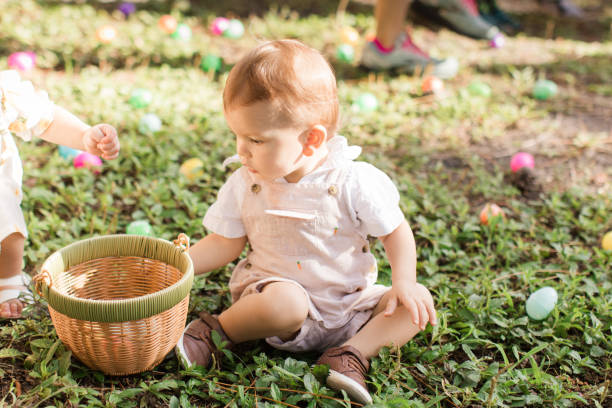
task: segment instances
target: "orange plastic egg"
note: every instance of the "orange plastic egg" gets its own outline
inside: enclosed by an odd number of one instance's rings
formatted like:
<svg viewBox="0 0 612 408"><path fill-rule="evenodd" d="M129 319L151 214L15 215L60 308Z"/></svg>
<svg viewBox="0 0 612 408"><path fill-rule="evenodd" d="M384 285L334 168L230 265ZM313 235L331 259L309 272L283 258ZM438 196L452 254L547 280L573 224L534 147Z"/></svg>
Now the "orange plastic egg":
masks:
<svg viewBox="0 0 612 408"><path fill-rule="evenodd" d="M484 225L488 225L489 219L496 217L505 218L505 215L502 209L497 205L493 203L487 203L481 211L480 214L480 222Z"/></svg>
<svg viewBox="0 0 612 408"><path fill-rule="evenodd" d="M169 15L162 15L158 21L158 26L165 32L169 34L171 34L176 30L178 23L176 19L173 16Z"/></svg>

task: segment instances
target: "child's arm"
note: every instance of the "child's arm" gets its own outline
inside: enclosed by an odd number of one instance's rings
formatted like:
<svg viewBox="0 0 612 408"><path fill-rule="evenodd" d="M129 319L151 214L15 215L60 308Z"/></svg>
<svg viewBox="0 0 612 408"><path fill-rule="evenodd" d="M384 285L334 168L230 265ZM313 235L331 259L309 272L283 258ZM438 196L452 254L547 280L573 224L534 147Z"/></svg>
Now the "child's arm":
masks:
<svg viewBox="0 0 612 408"><path fill-rule="evenodd" d="M410 312L414 322L424 329L428 321L433 325L437 323L433 300L430 293L424 286L417 283L416 276L416 247L412 230L405 219L391 234L380 237L382 242L392 270L392 290L393 294L386 306L384 316L390 316L395 310L399 302L405 306Z"/></svg>
<svg viewBox="0 0 612 408"><path fill-rule="evenodd" d="M189 249L188 253L192 260L194 267L194 272L196 275L205 273L226 265L238 257L242 252L246 244L247 240L246 236L238 238L227 238L217 234L211 233L205 237Z"/></svg>
<svg viewBox="0 0 612 408"><path fill-rule="evenodd" d="M105 159L113 159L117 157L119 152L120 146L116 130L112 126L105 124L99 124L92 127L88 125L67 110L57 105L54 108L53 120L49 126L39 137L52 143L64 145L73 148L87 151L90 153L101 156Z"/></svg>

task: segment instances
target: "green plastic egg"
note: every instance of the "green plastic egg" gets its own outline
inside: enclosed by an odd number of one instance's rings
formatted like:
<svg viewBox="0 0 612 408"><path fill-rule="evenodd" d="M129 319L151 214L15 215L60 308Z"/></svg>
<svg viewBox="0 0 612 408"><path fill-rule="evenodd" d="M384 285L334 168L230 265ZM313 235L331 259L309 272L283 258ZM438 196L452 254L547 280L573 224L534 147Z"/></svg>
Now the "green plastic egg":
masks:
<svg viewBox="0 0 612 408"><path fill-rule="evenodd" d="M354 59L355 53L353 46L349 44L342 44L338 46L337 51L337 56L338 60L348 63L352 63Z"/></svg>
<svg viewBox="0 0 612 408"><path fill-rule="evenodd" d="M192 32L189 26L185 24L181 23L177 25L176 29L171 35L171 37L180 40L186 41L190 39L191 39L192 33Z"/></svg>
<svg viewBox="0 0 612 408"><path fill-rule="evenodd" d="M477 81L474 81L468 85L468 90L472 95L476 96L489 97L491 94L491 90L490 86L485 83Z"/></svg>
<svg viewBox="0 0 612 408"><path fill-rule="evenodd" d="M353 106L355 109L361 112L371 112L377 110L378 106L378 102L376 96L370 93L362 93L357 99L354 103Z"/></svg>
<svg viewBox="0 0 612 408"><path fill-rule="evenodd" d="M132 235L153 236L153 230L151 226L148 221L144 220L140 220L138 221L134 221L129 224L127 228L126 233Z"/></svg>
<svg viewBox="0 0 612 408"><path fill-rule="evenodd" d="M541 320L546 318L554 308L558 299L558 295L555 289L551 287L543 287L532 293L527 300L526 305L526 310L529 317L534 320Z"/></svg>
<svg viewBox="0 0 612 408"><path fill-rule="evenodd" d="M133 90L129 100L130 105L136 108L142 108L146 107L152 102L153 96L151 92L145 89L139 88Z"/></svg>
<svg viewBox="0 0 612 408"><path fill-rule="evenodd" d="M201 63L201 68L206 72L216 72L221 70L222 64L222 60L219 56L212 54L207 54L203 59Z"/></svg>
<svg viewBox="0 0 612 408"><path fill-rule="evenodd" d="M244 26L240 20L236 19L231 19L229 22L227 29L223 32L223 36L228 38L237 39L243 36L245 29L244 31Z"/></svg>
<svg viewBox="0 0 612 408"><path fill-rule="evenodd" d="M545 100L553 96L557 93L557 86L554 82L547 80L538 80L535 84L533 90L533 97L540 100Z"/></svg>

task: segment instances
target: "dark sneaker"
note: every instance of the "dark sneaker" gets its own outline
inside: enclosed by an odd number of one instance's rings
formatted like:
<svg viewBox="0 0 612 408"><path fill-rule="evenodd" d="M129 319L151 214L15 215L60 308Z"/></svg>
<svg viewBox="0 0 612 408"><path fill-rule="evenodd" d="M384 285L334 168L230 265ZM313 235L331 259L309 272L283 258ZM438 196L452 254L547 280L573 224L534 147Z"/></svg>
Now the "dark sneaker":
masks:
<svg viewBox="0 0 612 408"><path fill-rule="evenodd" d="M227 342L226 349L230 349L234 346L223 330L218 321L217 317L205 312L200 312L199 318L188 324L178 342L175 348L175 352L182 365L186 367L197 365L209 367L213 353L217 361L221 356L221 352L215 345L212 338L212 331L216 331L220 336L223 341Z"/></svg>
<svg viewBox="0 0 612 408"><path fill-rule="evenodd" d="M372 403L372 399L367 389L365 381L365 377L369 369L369 364L368 360L364 358L358 350L351 346L345 346L331 348L325 351L317 361L317 364L326 364L330 367L327 379L327 385L336 390L344 390L351 399L360 403L366 404Z"/></svg>
<svg viewBox="0 0 612 408"><path fill-rule="evenodd" d="M475 0L414 0L411 5L412 11L421 16L446 26L461 34L474 38L492 40L499 33L499 29L482 19L479 15Z"/></svg>
<svg viewBox="0 0 612 408"><path fill-rule="evenodd" d="M577 6L570 0L557 0L557 6L559 10L563 15L571 17L582 17L583 13L582 9Z"/></svg>
<svg viewBox="0 0 612 408"><path fill-rule="evenodd" d="M481 17L488 22L508 34L514 34L522 29L521 25L498 7L496 0L478 0L478 10Z"/></svg>
<svg viewBox="0 0 612 408"><path fill-rule="evenodd" d="M361 60L361 65L367 69L378 70L383 70L394 69L408 74L433 75L442 79L447 79L455 76L458 70L458 61L454 58L449 58L441 60L432 58L413 43L410 37L405 33L403 33L396 39L393 50L387 53L381 52L373 42L368 42L363 50Z"/></svg>

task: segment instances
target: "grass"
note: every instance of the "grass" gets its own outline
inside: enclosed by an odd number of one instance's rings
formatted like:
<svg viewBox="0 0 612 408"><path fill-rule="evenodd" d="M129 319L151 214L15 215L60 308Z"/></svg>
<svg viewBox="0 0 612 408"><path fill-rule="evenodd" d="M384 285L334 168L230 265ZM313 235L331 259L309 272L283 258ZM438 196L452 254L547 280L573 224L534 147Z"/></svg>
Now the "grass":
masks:
<svg viewBox="0 0 612 408"><path fill-rule="evenodd" d="M23 207L30 233L25 252L25 270L34 275L51 252L90 235L122 233L133 219L148 219L158 236L170 240L185 231L195 242L205 234L200 221L231 171L220 166L223 159L234 152L234 140L221 115L221 93L225 75L232 62L260 38L298 37L331 57L338 75L343 121L341 133L364 148L363 158L387 172L401 191L401 206L417 238L419 281L432 290L439 313L439 326L430 327L401 349L383 349L373 363L367 380L377 407L610 407L611 347L612 254L600 249L601 236L612 227L612 149L610 111L610 11L609 6L592 5L590 36L598 26L599 43L580 36L581 26L544 16L562 29L563 38L546 38L533 24L498 51L444 30L414 29L417 40L435 45L433 52L444 55L463 50L463 68L457 78L446 82L447 97L437 99L421 95L419 78L369 73L334 60L337 21L334 15L300 16L289 9L272 9L267 14L246 19L247 35L239 41L209 37L205 28L213 16L177 3L171 13L191 24L195 35L189 43L175 42L155 27L160 11L141 10L127 21L88 5L45 4L28 0L6 2L0 20L2 54L29 48L39 53L39 67L30 78L48 91L54 101L93 123L109 122L118 128L122 143L121 159L105 163L101 175L75 169L58 154L56 146L38 142L19 144L25 170ZM348 399L324 386L324 368L312 366L317 354L293 354L274 350L261 340L241 345L211 369L181 369L172 357L150 372L114 378L84 367L58 339L43 300L28 309L26 319L0 322L0 406L94 406L107 407L154 406L267 406L350 407ZM191 292L190 319L203 309L218 313L230 304L228 281L232 265L197 279ZM527 199L508 174L509 156L522 148L536 155L536 174L544 192L536 199ZM547 319L533 322L524 313L527 295L542 286L553 286L559 293L558 305ZM534 101L529 92L538 77L552 78L561 86L559 95L550 101ZM507 220L488 226L479 225L478 214L485 202L496 202L505 209ZM195 155L205 163L206 173L193 183L186 180L177 171L182 162ZM220 75L205 74L198 68L201 57L212 50L223 56L227 65ZM146 112L155 112L162 120L164 129L152 136L138 133L138 119ZM377 95L381 109L367 114L352 111L351 103L364 91ZM121 36L111 45L99 45L94 39L94 28L107 22L117 26ZM149 108L138 110L127 104L132 89L149 88L155 95ZM374 26L372 14L345 14L344 21L364 33ZM465 86L475 79L489 83L494 91L490 99L471 97ZM375 246L381 283L390 284L390 270L379 243ZM535 18L517 11L516 15L527 25Z"/></svg>

